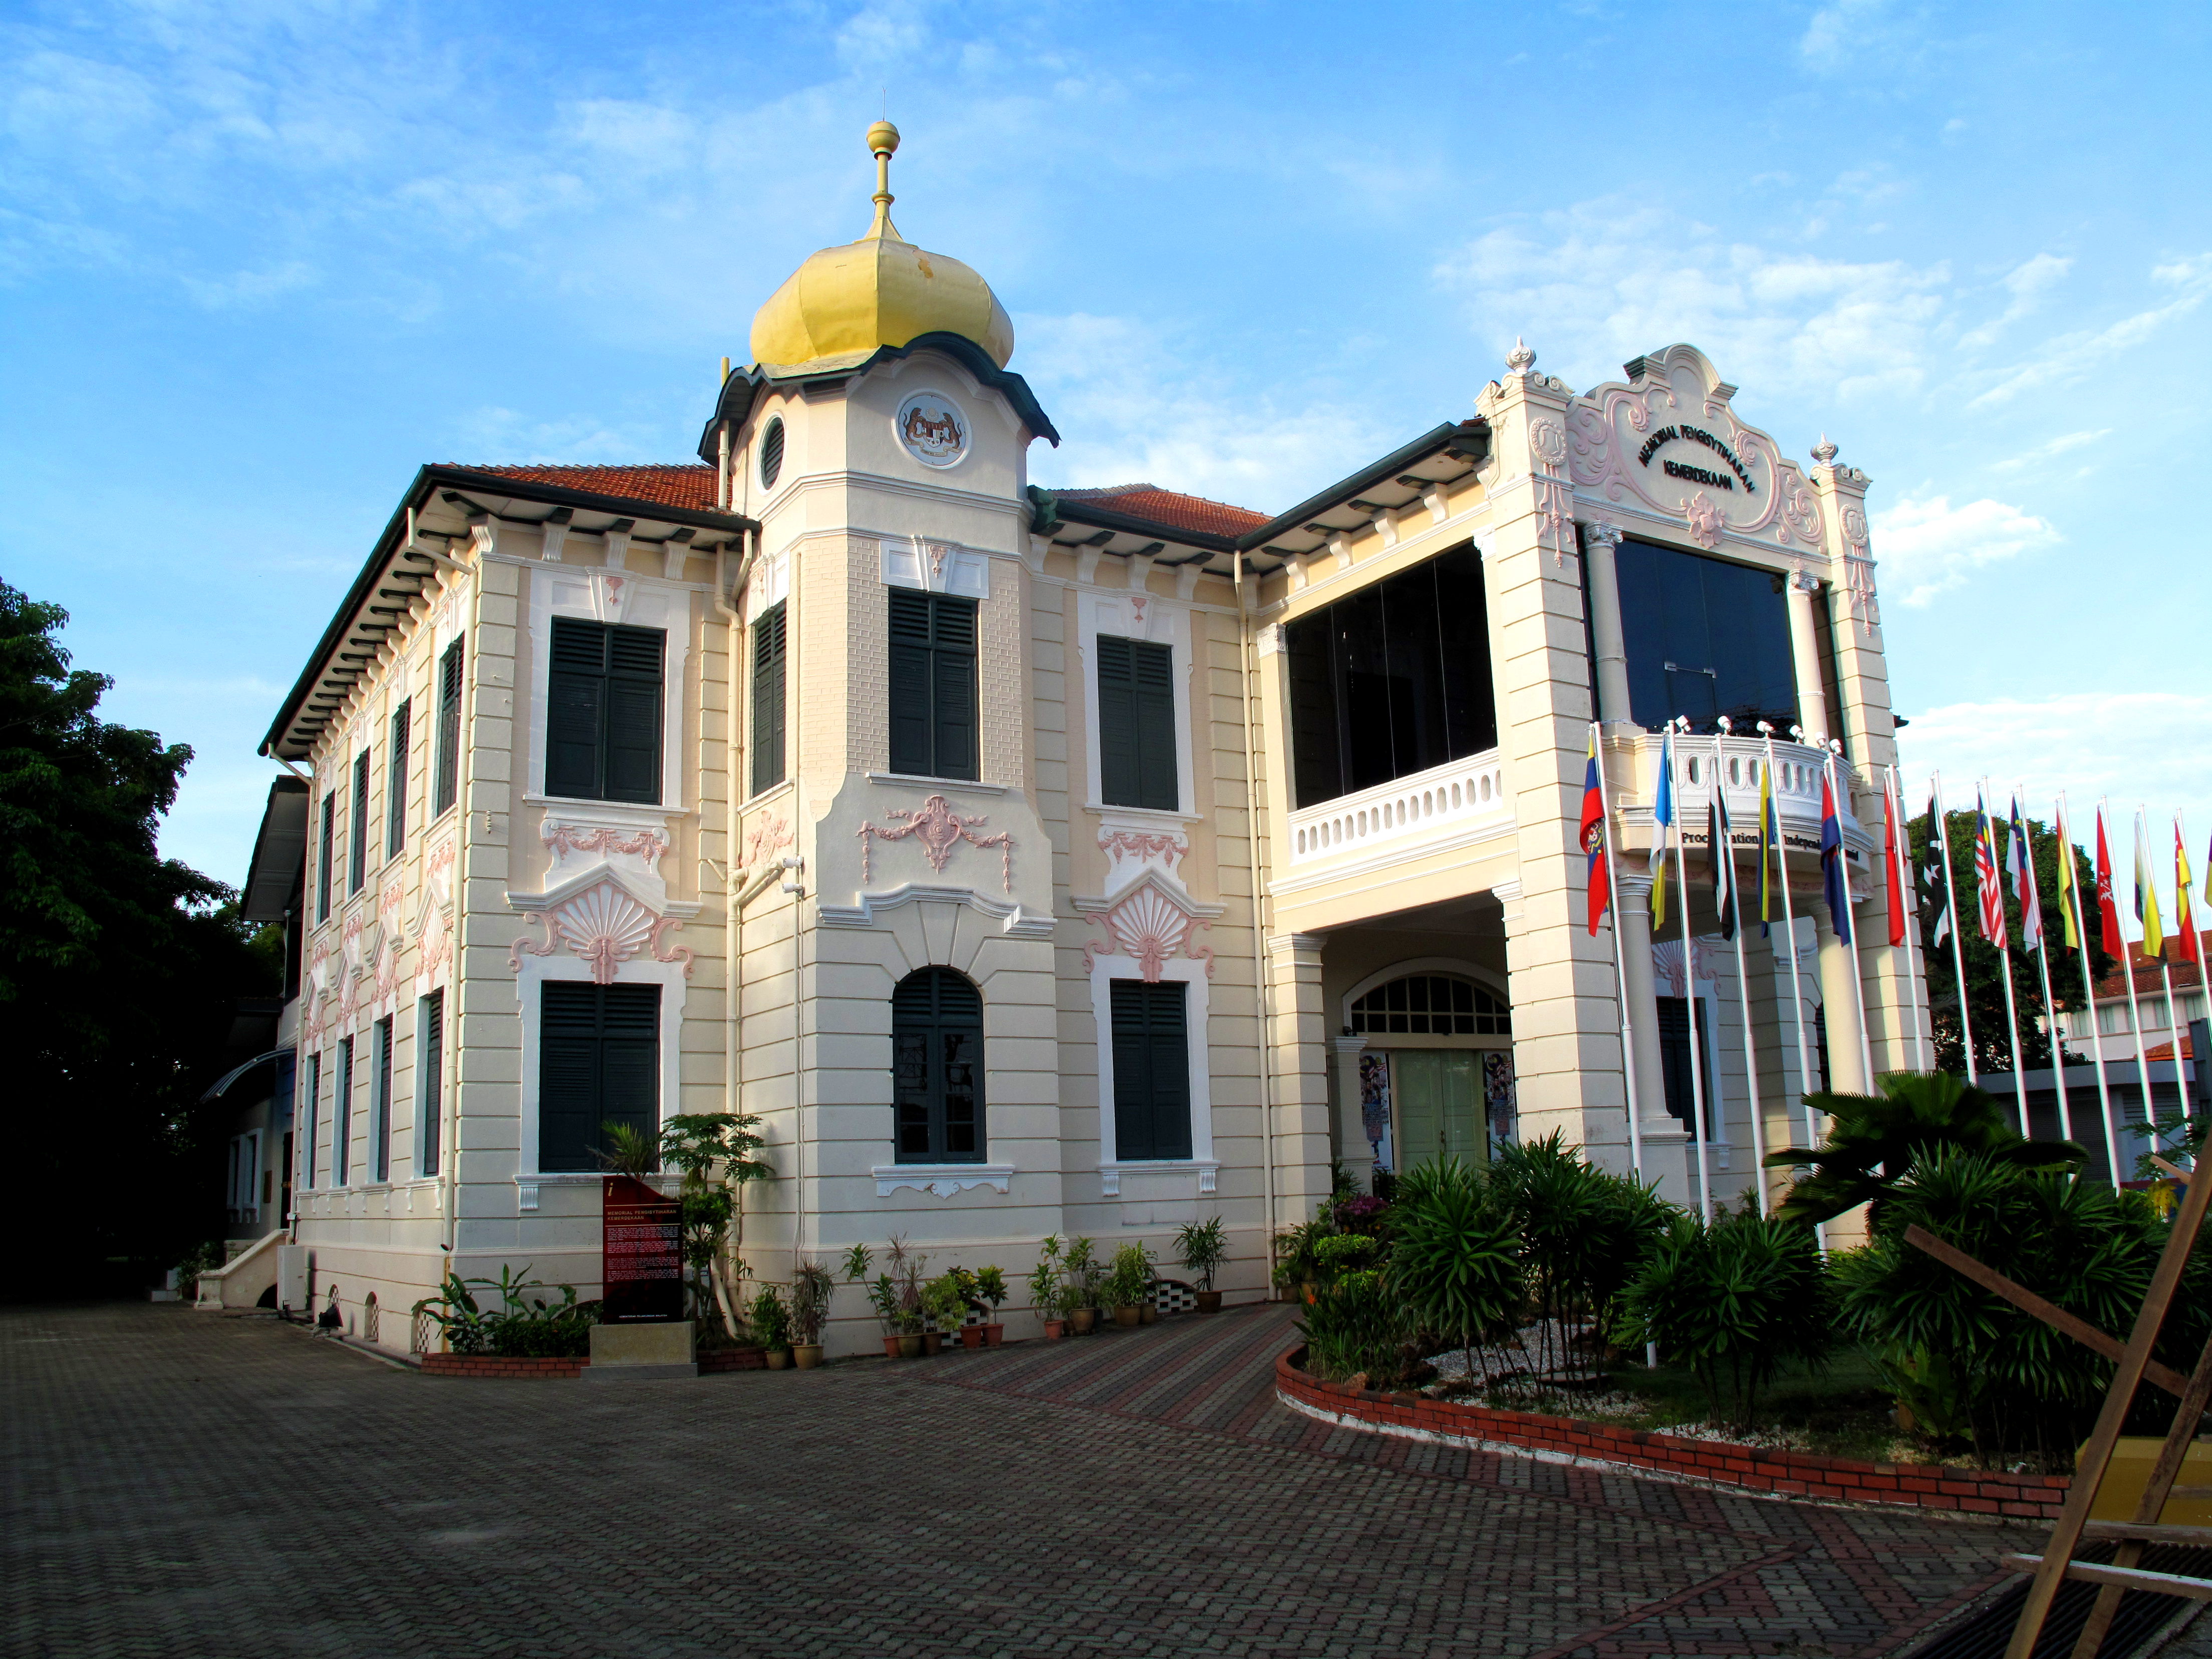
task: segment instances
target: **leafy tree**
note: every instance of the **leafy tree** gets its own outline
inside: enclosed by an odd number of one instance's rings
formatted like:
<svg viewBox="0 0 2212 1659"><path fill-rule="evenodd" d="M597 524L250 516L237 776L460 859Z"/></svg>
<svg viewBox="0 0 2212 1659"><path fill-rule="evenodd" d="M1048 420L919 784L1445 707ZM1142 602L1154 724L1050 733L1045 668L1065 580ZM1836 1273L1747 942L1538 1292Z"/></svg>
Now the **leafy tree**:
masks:
<svg viewBox="0 0 2212 1659"><path fill-rule="evenodd" d="M67 613L0 582L0 1050L8 1059L7 1133L25 1175L9 1207L15 1261L39 1263L45 1288L82 1290L102 1261L161 1267L220 1229L222 1112L198 1108L198 1097L220 1071L237 997L278 989L267 941L239 918L228 888L158 853L156 833L192 753L155 733L102 721L95 712L112 680L71 665L58 639Z"/></svg>
<svg viewBox="0 0 2212 1659"><path fill-rule="evenodd" d="M1776 1218L1807 1225L1831 1219L1863 1203L1873 1205L1869 1223L1878 1223L1887 1199L1921 1164L1946 1152L1979 1153L2000 1166L2021 1169L2078 1168L2088 1157L2085 1148L2071 1141L2029 1141L2016 1133L2008 1103L1951 1074L1897 1073L1879 1079L1880 1096L1818 1092L1806 1097L1814 1110L1830 1117L1828 1137L1819 1148L1787 1148L1767 1156L1765 1168L1810 1168L1811 1173L1796 1181Z"/></svg>
<svg viewBox="0 0 2212 1659"><path fill-rule="evenodd" d="M2005 905L2009 949L2002 953L1979 936L1974 848L1977 818L1972 811L1951 811L1943 817L1951 874L1966 975L1966 1009L1972 1024L1977 1070L2008 1073L2013 1067L2004 992L2003 963L2008 960L2020 1020L2021 1061L2029 1069L2050 1066L2052 1036L2040 1029L2042 983L2034 955L2020 949L2020 908L2008 890ZM1910 823L1911 868L1919 873L1921 923L1938 1069L1963 1073L1966 1065L1959 1016L1958 975L1948 937L1939 947L1933 940L1934 924L1945 902L1941 883L1942 848L1929 854L1927 816L1924 811ZM2078 956L2065 945L2057 881L2060 846L2053 829L2039 820L2027 818L2035 878L2050 949L2052 1001L2062 1012L2088 1006ZM2069 845L2087 931L2092 975L2100 981L2118 965L2099 943L2095 875L2091 856ZM2009 830L2008 823L1996 827L2000 867Z"/></svg>

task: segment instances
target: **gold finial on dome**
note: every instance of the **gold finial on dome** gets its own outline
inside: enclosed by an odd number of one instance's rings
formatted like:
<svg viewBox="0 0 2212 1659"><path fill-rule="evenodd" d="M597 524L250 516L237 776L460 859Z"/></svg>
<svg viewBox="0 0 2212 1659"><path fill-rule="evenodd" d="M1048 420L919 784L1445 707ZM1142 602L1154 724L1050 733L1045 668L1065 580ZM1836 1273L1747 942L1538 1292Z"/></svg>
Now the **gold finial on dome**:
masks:
<svg viewBox="0 0 2212 1659"><path fill-rule="evenodd" d="M890 219L889 161L901 141L896 130L886 118L869 127L866 143L878 167L874 221L865 235L850 244L820 250L803 263L756 313L750 337L755 362L785 368L837 360L855 362L879 347L902 347L926 333L951 333L976 344L1001 368L1012 356L1014 342L1012 321L982 277L964 263L908 244Z"/></svg>
<svg viewBox="0 0 2212 1659"><path fill-rule="evenodd" d="M896 127L885 118L872 125L866 137L869 151L878 162L878 187L872 198L877 211L867 236L903 240L889 218L889 209L894 198L889 189L888 172L890 158L897 149L901 137Z"/></svg>

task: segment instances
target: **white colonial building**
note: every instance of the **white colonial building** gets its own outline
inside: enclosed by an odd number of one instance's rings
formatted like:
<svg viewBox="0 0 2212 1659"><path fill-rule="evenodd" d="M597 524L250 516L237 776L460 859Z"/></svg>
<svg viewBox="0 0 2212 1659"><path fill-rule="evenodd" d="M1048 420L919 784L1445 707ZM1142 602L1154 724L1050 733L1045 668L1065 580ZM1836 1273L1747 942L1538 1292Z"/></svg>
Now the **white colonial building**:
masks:
<svg viewBox="0 0 2212 1659"><path fill-rule="evenodd" d="M1915 1060L1914 981L1880 921L1880 782L1894 745L1859 474L1823 445L1804 468L1735 414L1730 387L1696 349L1674 345L1578 393L1519 351L1468 407L1285 513L1250 512L1152 487L1037 488L1059 434L1018 373L1009 319L979 275L900 238L880 171L875 223L858 242L815 253L762 307L690 463L626 466L425 466L409 484L270 727L264 751L307 779L257 860L255 891L290 923L300 968L282 1031L290 1075L291 1236L311 1253L314 1305L404 1347L406 1309L453 1267L598 1287L602 1126L732 1109L761 1116L778 1178L755 1194L745 1253L763 1278L901 1233L945 1264L1027 1268L1047 1233L1166 1247L1178 1224L1221 1215L1234 1237L1231 1294L1263 1294L1271 1231L1310 1216L1339 1162L1352 1173L1555 1131L1687 1201L1700 1164L1728 1199L1754 1182L1753 1127L1771 1148L1793 1135L1801 1014L1841 1087ZM1800 927L1748 934L1749 1056L1731 947L1651 939L1641 887L1623 867L1622 940L1586 929L1578 815L1590 720L1598 716L1624 866L1644 869L1661 725L1725 714L1741 735L1684 740L1679 775L1701 895L1706 793L1721 781L1749 875L1765 719L1784 732L1775 775ZM1838 738L1851 878L1875 918L1842 945L1818 897L1819 772ZM841 1299L832 1351L873 1345L860 1296ZM1693 1146L1687 1065L1694 1031L1709 1110Z"/></svg>

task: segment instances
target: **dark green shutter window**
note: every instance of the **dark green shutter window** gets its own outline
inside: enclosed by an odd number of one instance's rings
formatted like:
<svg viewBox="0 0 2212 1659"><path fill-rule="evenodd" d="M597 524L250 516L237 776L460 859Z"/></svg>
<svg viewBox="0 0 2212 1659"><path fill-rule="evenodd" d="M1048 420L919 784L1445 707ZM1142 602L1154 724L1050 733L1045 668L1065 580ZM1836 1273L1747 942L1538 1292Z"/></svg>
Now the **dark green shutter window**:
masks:
<svg viewBox="0 0 2212 1659"><path fill-rule="evenodd" d="M353 1081L354 1038L343 1037L339 1042L337 1070L334 1083L332 1118L333 1139L331 1166L334 1186L347 1186L349 1176L351 1085Z"/></svg>
<svg viewBox="0 0 2212 1659"><path fill-rule="evenodd" d="M599 1167L597 1154L605 1149L605 1125L613 1121L654 1136L659 1128L659 986L554 981L541 986L541 1007L538 1169L545 1171L587 1170Z"/></svg>
<svg viewBox="0 0 2212 1659"><path fill-rule="evenodd" d="M553 796L653 804L659 802L665 632L556 617L552 623L547 725L546 793Z"/></svg>
<svg viewBox="0 0 2212 1659"><path fill-rule="evenodd" d="M764 432L759 451L759 476L763 489L772 489L777 482L784 457L786 441L785 425L780 417L771 418Z"/></svg>
<svg viewBox="0 0 2212 1659"><path fill-rule="evenodd" d="M318 866L318 923L327 921L331 915L334 848L336 795L334 791L326 793L323 801L319 836Z"/></svg>
<svg viewBox="0 0 2212 1659"><path fill-rule="evenodd" d="M1188 1038L1185 1010L1186 986L1182 982L1114 980L1110 982L1115 1151L1116 1160L1188 1159L1192 1156Z"/></svg>
<svg viewBox="0 0 2212 1659"><path fill-rule="evenodd" d="M387 856L396 856L404 849L406 794L411 704L403 701L392 717L391 737L387 763Z"/></svg>
<svg viewBox="0 0 2212 1659"><path fill-rule="evenodd" d="M443 994L441 988L420 1000L418 1017L418 1076L421 1091L421 1127L415 1161L417 1176L430 1176L439 1174L442 1133L442 1110Z"/></svg>
<svg viewBox="0 0 2212 1659"><path fill-rule="evenodd" d="M893 1000L893 1091L896 1161L902 1163L975 1162L985 1157L981 999L975 984L954 970L931 967L909 975L895 988Z"/></svg>
<svg viewBox="0 0 2212 1659"><path fill-rule="evenodd" d="M1105 804L1175 811L1179 806L1171 647L1102 635L1096 641L1102 800Z"/></svg>
<svg viewBox="0 0 2212 1659"><path fill-rule="evenodd" d="M349 830L349 892L357 892L363 887L366 877L369 822L370 752L365 749L356 758L353 770L351 817Z"/></svg>
<svg viewBox="0 0 2212 1659"><path fill-rule="evenodd" d="M890 592L890 770L920 776L974 779L979 776L976 730L976 604L971 599L893 587Z"/></svg>
<svg viewBox="0 0 2212 1659"><path fill-rule="evenodd" d="M785 776L787 625L787 607L782 602L769 609L753 625L752 724L751 793L756 794L782 781Z"/></svg>
<svg viewBox="0 0 2212 1659"><path fill-rule="evenodd" d="M457 638L441 657L439 668L437 741L433 797L433 813L441 813L456 804L458 789L462 693L465 665L464 640Z"/></svg>
<svg viewBox="0 0 2212 1659"><path fill-rule="evenodd" d="M370 1132L373 1180L380 1183L390 1181L390 1152L393 1020L389 1016L374 1023L375 1048L374 1085Z"/></svg>
<svg viewBox="0 0 2212 1659"><path fill-rule="evenodd" d="M319 1054L309 1057L302 1142L302 1166L301 1185L308 1190L315 1187L318 1170L317 1146L320 1116L320 1086L322 1073L322 1058Z"/></svg>

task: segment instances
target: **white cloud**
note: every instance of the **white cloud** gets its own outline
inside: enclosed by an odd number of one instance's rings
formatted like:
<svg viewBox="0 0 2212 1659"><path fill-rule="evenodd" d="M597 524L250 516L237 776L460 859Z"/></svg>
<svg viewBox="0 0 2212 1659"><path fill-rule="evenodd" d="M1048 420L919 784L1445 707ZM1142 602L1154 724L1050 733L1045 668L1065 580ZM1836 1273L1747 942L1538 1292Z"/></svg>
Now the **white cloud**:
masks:
<svg viewBox="0 0 2212 1659"><path fill-rule="evenodd" d="M2045 253L2038 253L2002 278L2002 284L2013 296L2004 313L1960 337L1962 345L1978 346L1990 343L2005 326L2039 308L2043 295L2064 278L2074 261Z"/></svg>
<svg viewBox="0 0 2212 1659"><path fill-rule="evenodd" d="M460 464L518 465L613 464L647 459L682 460L685 457L657 454L659 427L647 424L627 425L590 414L545 419L502 407L487 405L461 416L450 428L449 438L456 452L450 459Z"/></svg>
<svg viewBox="0 0 2212 1659"><path fill-rule="evenodd" d="M1992 464L1990 470L1995 472L2006 473L2021 471L2094 443L2111 433L2111 428L2061 434L2033 449Z"/></svg>
<svg viewBox="0 0 2212 1659"><path fill-rule="evenodd" d="M2131 859L2131 816L2140 805L2152 815L2152 842L2163 874L2170 879L2171 814L2183 813L2193 864L2201 861L2212 824L2212 697L2163 692L2081 692L2045 697L1952 703L1911 714L1911 724L1899 736L1903 765L1917 796L1929 770L1943 773L1947 805L1970 805L1974 782L1985 777L2003 797L2021 790L2023 811L2046 819L2057 792L2066 792L2072 836L2085 846L2093 840L2094 803L2106 796L2116 816L2114 856L2124 880Z"/></svg>
<svg viewBox="0 0 2212 1659"><path fill-rule="evenodd" d="M1712 228L1656 209L1601 199L1502 225L1450 253L1434 270L1440 284L1469 293L1476 325L1504 345L1520 332L1541 350L1547 340L1564 343L1576 361L1545 366L1588 383L1614 376L1625 358L1686 338L1703 346L1731 379L1774 395L1838 393L1848 398L1913 392L1922 386L1949 275L1946 265L1917 268L1900 261L1851 262L1724 240Z"/></svg>
<svg viewBox="0 0 2212 1659"><path fill-rule="evenodd" d="M210 310L248 308L262 305L278 296L317 283L321 274L313 265L295 259L256 270L241 270L227 277L210 280L185 276L179 279L195 302Z"/></svg>
<svg viewBox="0 0 2212 1659"><path fill-rule="evenodd" d="M1999 404L2037 388L2077 380L2110 363L2118 355L2148 341L2168 323L2195 310L2212 289L2212 253L2205 253L2153 268L2152 280L2176 293L2166 303L2142 311L2100 331L2072 331L2048 340L2031 358L2004 371L1999 381L1971 400L1969 408Z"/></svg>
<svg viewBox="0 0 2212 1659"><path fill-rule="evenodd" d="M1910 496L1872 515L1873 552L1880 565L1883 595L1911 607L1923 606L1942 592L1963 585L1975 570L2058 542L2061 535L2048 521L1989 497L1954 507L1948 495Z"/></svg>

